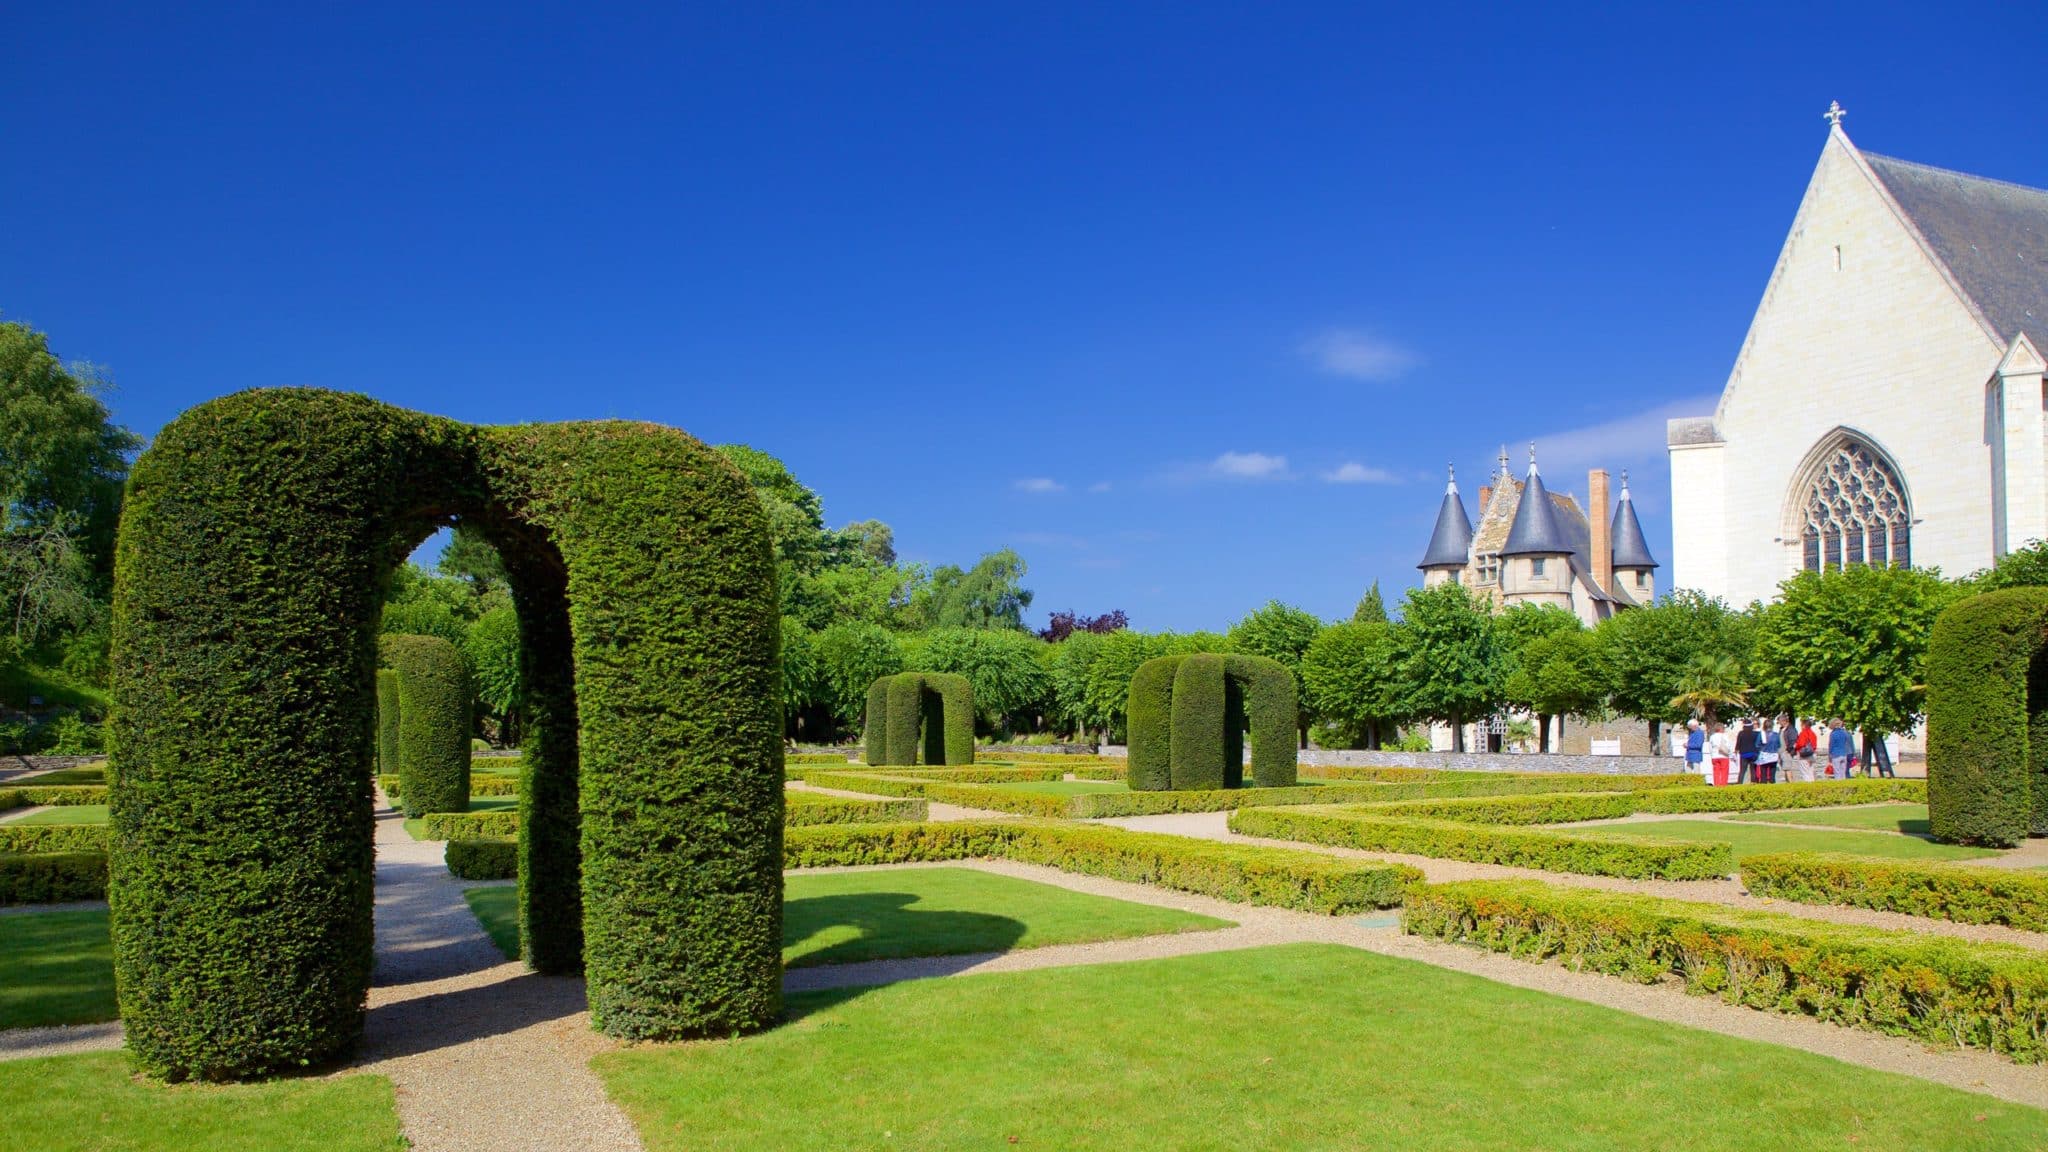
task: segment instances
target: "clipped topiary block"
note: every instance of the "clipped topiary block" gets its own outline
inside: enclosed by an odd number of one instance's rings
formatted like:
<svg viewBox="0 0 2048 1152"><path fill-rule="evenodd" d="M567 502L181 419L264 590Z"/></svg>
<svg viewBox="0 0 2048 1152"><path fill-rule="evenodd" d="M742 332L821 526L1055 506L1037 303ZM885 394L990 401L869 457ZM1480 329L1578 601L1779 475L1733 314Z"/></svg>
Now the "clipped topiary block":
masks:
<svg viewBox="0 0 2048 1152"><path fill-rule="evenodd" d="M2048 642L2048 588L2026 587L1991 592L1961 601L1944 610L1934 623L1927 660L1928 796L1931 832L1938 841L2011 847L2031 834L2048 834L2048 685L2035 666Z"/></svg>
<svg viewBox="0 0 2048 1152"><path fill-rule="evenodd" d="M379 658L395 674L398 690L398 773L401 785L399 799L407 818L437 812L464 812L469 808L471 763L470 744L472 691L467 664L459 648L444 638L422 635L384 635L379 642ZM379 728L386 722L380 699ZM380 669L380 692L384 682Z"/></svg>
<svg viewBox="0 0 2048 1152"><path fill-rule="evenodd" d="M390 668L378 668L376 681L377 701L377 761L375 772L396 778L400 773L401 705L398 671ZM391 794L397 796L397 791L392 789Z"/></svg>
<svg viewBox="0 0 2048 1152"><path fill-rule="evenodd" d="M1142 664L1134 674L1129 699L1129 787L1134 791L1190 790L1209 791L1240 787L1244 782L1243 730L1248 726L1252 734L1252 782L1259 787L1292 787L1298 782L1295 731L1296 700L1292 674L1275 660L1249 655L1199 653L1160 657Z"/></svg>
<svg viewBox="0 0 2048 1152"><path fill-rule="evenodd" d="M907 672L879 678L869 690L866 724L866 756L869 765L962 765L974 763L973 696L970 682L963 676L945 673Z"/></svg>

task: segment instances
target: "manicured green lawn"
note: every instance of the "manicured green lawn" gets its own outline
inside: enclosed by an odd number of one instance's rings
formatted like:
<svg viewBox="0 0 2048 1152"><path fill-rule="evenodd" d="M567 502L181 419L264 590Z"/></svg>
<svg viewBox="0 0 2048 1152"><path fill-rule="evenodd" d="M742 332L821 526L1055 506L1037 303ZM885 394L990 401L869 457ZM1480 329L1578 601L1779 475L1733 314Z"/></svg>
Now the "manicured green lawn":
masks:
<svg viewBox="0 0 2048 1152"><path fill-rule="evenodd" d="M1938 844L1908 836L1874 832L1848 831L1837 832L1715 821L1673 820L1599 825L1595 830L1602 834L1714 841L1732 843L1737 859L1750 855L1781 852L1831 852L1899 859L1969 859L1999 855L1997 850Z"/></svg>
<svg viewBox="0 0 2048 1152"><path fill-rule="evenodd" d="M1015 791L1064 795L1109 792L1129 792L1127 784L1120 781L1077 781L1023 781L998 783L990 786Z"/></svg>
<svg viewBox="0 0 2048 1152"><path fill-rule="evenodd" d="M117 1016L107 911L101 910L39 912L0 916L0 1029L111 1020ZM0 1085L7 1083L12 1064L0 1064Z"/></svg>
<svg viewBox="0 0 2048 1152"><path fill-rule="evenodd" d="M474 812L497 811L509 811L516 812L518 808L518 796L471 796L469 811ZM425 828L423 818L407 818L403 822L406 833L416 840L423 840L425 836Z"/></svg>
<svg viewBox="0 0 2048 1152"><path fill-rule="evenodd" d="M0 1152L180 1152L191 1149L225 1152L391 1152L410 1146L401 1138L392 1085L382 1076L356 1074L325 1078L286 1079L247 1085L155 1084L133 1074L124 1053L107 1052L6 1062L0 1068Z"/></svg>
<svg viewBox="0 0 2048 1152"><path fill-rule="evenodd" d="M2008 1149L2041 1147L2048 1113L1774 1046L1720 1036L1336 945L1291 945L1160 960L952 978L791 997L792 1024L753 1038L612 1051L593 1062L653 1152L827 1149L1172 1149L1601 1150Z"/></svg>
<svg viewBox="0 0 2048 1152"><path fill-rule="evenodd" d="M1230 922L1153 906L1112 899L969 869L940 867L881 871L801 874L785 878L784 959L791 968L901 957L935 956L1020 949L1230 927ZM517 955L516 895L511 887L472 888L464 894L488 932L508 957Z"/></svg>
<svg viewBox="0 0 2048 1152"><path fill-rule="evenodd" d="M1730 814L1721 818L1727 821L1819 825L1924 835L1929 832L1928 810L1926 804L1882 804L1853 808L1792 810Z"/></svg>
<svg viewBox="0 0 2048 1152"><path fill-rule="evenodd" d="M105 805L69 805L46 808L7 822L22 825L67 825L106 824L109 818L109 808Z"/></svg>

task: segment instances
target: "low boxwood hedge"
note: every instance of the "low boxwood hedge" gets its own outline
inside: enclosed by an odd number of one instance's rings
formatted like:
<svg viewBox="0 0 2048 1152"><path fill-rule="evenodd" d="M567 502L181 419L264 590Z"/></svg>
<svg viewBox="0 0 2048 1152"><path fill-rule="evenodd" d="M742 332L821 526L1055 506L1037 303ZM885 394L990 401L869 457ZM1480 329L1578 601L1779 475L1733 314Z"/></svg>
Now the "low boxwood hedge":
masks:
<svg viewBox="0 0 2048 1152"><path fill-rule="evenodd" d="M1735 872L1732 848L1726 843L1685 841L1508 827L1378 815L1372 808L1244 808L1231 816L1228 827L1239 834L1337 846L1538 869L1640 879L1692 880L1725 877Z"/></svg>
<svg viewBox="0 0 2048 1152"><path fill-rule="evenodd" d="M108 785L100 784L38 786L33 783L6 788L0 788L0 809L31 806L70 806L108 803Z"/></svg>
<svg viewBox="0 0 2048 1152"><path fill-rule="evenodd" d="M469 787L470 797L499 797L519 795L520 788L518 778L487 775L472 775ZM401 793L400 777L393 775L383 775L378 778L378 784L389 798L397 799Z"/></svg>
<svg viewBox="0 0 2048 1152"><path fill-rule="evenodd" d="M836 753L785 753L785 764L797 764L844 765L853 761L850 755Z"/></svg>
<svg viewBox="0 0 2048 1152"><path fill-rule="evenodd" d="M517 838L519 819L517 812L499 811L454 813L429 813L420 818L424 838L431 841L449 841L462 839Z"/></svg>
<svg viewBox="0 0 2048 1152"><path fill-rule="evenodd" d="M785 827L792 827L824 824L885 823L923 820L927 818L928 803L921 799L855 800L809 793L789 792L786 797Z"/></svg>
<svg viewBox="0 0 2048 1152"><path fill-rule="evenodd" d="M449 871L458 878L469 880L492 880L515 879L517 875L517 843L516 839L481 838L449 840L443 856Z"/></svg>
<svg viewBox="0 0 2048 1152"><path fill-rule="evenodd" d="M107 855L103 850L35 853L0 853L0 905L51 903L105 899L107 886Z"/></svg>
<svg viewBox="0 0 2048 1152"><path fill-rule="evenodd" d="M1925 802L1928 793L1924 779L1858 779L1854 780L1691 788L1666 792L1656 791L1640 794L1638 811L1648 813L1683 813L1735 811L1758 811L1886 802Z"/></svg>
<svg viewBox="0 0 2048 1152"><path fill-rule="evenodd" d="M0 854L16 854L78 852L106 852L109 840L109 826L105 824L57 825L34 825L0 824Z"/></svg>
<svg viewBox="0 0 2048 1152"><path fill-rule="evenodd" d="M1827 853L1774 853L1746 857L1741 866L1742 881L1752 894L1812 904L1846 905L1974 924L1997 924L2038 932L2048 932L2048 873L1943 862L1884 860Z"/></svg>
<svg viewBox="0 0 2048 1152"><path fill-rule="evenodd" d="M1311 852L1214 842L1106 827L1035 821L953 821L916 824L827 826L789 829L785 834L785 866L790 868L989 858L1012 859L1078 873L1166 887L1237 902L1340 915L1399 904L1404 887L1421 879L1418 870L1397 864L1344 859Z"/></svg>
<svg viewBox="0 0 2048 1152"><path fill-rule="evenodd" d="M1645 790L1622 792L1567 792L1559 794L1438 799L1375 804L1371 811L1381 815L1499 825L1561 824L1624 817L1640 813L1665 814L1793 809L1890 801L1912 801L1924 796L1923 781L1882 779L1792 784Z"/></svg>
<svg viewBox="0 0 2048 1152"><path fill-rule="evenodd" d="M1476 944L1526 960L1560 959L1567 965L1650 983L1675 974L1690 993L1717 995L1729 1003L1812 1016L1828 1022L1917 1039L1933 1045L1987 1048L2028 1064L2048 1059L2048 954L2014 946L1974 943L1913 933L1838 925L1791 916L1636 895L1555 887L1531 881L1470 881L1410 888L1402 923L1410 934Z"/></svg>

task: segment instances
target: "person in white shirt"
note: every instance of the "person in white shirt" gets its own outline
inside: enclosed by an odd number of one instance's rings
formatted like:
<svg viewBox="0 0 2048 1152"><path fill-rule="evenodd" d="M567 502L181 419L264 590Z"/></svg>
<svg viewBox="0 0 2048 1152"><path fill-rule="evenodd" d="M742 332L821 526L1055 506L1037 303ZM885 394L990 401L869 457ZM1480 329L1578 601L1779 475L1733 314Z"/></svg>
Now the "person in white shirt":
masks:
<svg viewBox="0 0 2048 1152"><path fill-rule="evenodd" d="M1711 774L1706 777L1710 783L1719 786L1729 784L1731 764L1736 754L1734 741L1721 723L1715 722L1712 726L1707 742L1707 760L1711 767Z"/></svg>

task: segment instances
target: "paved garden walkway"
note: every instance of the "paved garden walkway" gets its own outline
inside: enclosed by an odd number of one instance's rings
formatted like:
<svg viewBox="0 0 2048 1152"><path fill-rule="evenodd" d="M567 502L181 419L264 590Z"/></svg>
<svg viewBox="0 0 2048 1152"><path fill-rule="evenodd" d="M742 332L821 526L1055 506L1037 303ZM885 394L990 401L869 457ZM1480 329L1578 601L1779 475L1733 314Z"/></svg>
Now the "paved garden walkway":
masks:
<svg viewBox="0 0 2048 1152"><path fill-rule="evenodd" d="M377 960L359 1068L392 1079L404 1133L415 1150L631 1150L643 1147L632 1125L609 1099L587 1061L611 1043L591 1029L582 979L538 976L503 958L463 899L464 885L445 869L442 843L416 842L404 831L399 814L381 805L377 818L376 930Z"/></svg>

